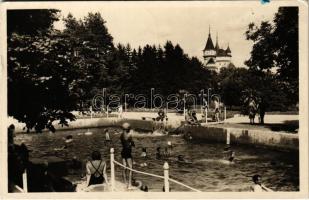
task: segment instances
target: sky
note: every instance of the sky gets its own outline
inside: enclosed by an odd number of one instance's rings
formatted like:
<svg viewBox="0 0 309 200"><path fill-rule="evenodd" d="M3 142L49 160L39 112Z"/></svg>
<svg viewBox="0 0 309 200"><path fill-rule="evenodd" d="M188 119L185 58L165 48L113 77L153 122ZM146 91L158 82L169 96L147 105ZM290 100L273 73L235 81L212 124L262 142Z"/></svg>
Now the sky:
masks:
<svg viewBox="0 0 309 200"><path fill-rule="evenodd" d="M258 24L264 20L272 20L278 9L277 5L271 6L262 5L259 1L244 5L237 3L230 5L224 5L217 3L209 4L209 2L193 2L154 2L150 3L146 2L107 2L100 4L85 4L81 6L68 6L61 8L61 16L67 16L69 12L78 19L85 17L90 12L100 12L106 23L108 30L114 38L114 43L130 44L134 48L148 44L154 44L163 46L168 39L175 44L179 44L187 55L197 57L202 60L202 51L205 46L210 26L211 35L215 45L216 35L218 32L219 46L225 49L229 43L232 54L232 62L238 67L244 67L244 61L250 58L250 53L253 43L245 39L245 32L250 22ZM63 29L63 21L55 22L55 28L59 29Z"/></svg>

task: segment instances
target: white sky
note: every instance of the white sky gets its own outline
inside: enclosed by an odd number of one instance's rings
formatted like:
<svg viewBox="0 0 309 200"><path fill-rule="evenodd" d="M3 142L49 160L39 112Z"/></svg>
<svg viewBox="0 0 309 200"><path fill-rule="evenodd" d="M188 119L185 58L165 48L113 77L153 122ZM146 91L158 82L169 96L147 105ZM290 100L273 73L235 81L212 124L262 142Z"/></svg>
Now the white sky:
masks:
<svg viewBox="0 0 309 200"><path fill-rule="evenodd" d="M106 2L98 5L68 6L60 9L63 16L67 16L70 11L77 19L85 17L88 12L100 12L106 23L107 28L113 37L115 44L120 43L124 44L128 43L134 48L148 44L164 45L167 40L171 40L175 44L179 44L189 56L196 56L202 60L202 49L204 48L208 35L208 27L211 26L212 39L215 45L216 32L218 32L220 47L226 48L229 42L232 53L232 62L238 67L244 66L244 61L250 57L250 53L252 46L252 42L245 40L245 32L249 23L254 22L259 24L263 20L271 20L279 7L269 4L263 5L257 1L245 5L237 3L234 5L211 4L203 2L171 2L151 3L139 2L135 3L134 2ZM55 27L59 29L63 28L63 22L56 22Z"/></svg>

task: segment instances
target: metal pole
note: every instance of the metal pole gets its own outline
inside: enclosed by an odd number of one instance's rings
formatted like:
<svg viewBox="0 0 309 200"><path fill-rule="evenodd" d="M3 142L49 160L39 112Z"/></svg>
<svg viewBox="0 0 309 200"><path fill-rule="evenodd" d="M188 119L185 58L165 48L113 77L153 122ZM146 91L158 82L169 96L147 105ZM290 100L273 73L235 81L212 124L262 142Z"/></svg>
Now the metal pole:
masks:
<svg viewBox="0 0 309 200"><path fill-rule="evenodd" d="M153 96L154 88L151 88L151 111L153 111Z"/></svg>
<svg viewBox="0 0 309 200"><path fill-rule="evenodd" d="M226 121L226 107L224 107L224 121Z"/></svg>
<svg viewBox="0 0 309 200"><path fill-rule="evenodd" d="M114 158L114 148L111 148L110 151L110 157L111 173L111 191L114 191L115 187L115 173Z"/></svg>
<svg viewBox="0 0 309 200"><path fill-rule="evenodd" d="M209 94L210 96L209 90L210 92L211 88L208 88L208 97L207 95L208 99L208 103L207 101L208 107L210 104L210 98Z"/></svg>
<svg viewBox="0 0 309 200"><path fill-rule="evenodd" d="M226 144L229 145L230 145L230 130L228 127L226 131L227 131L226 134L227 132L226 140Z"/></svg>
<svg viewBox="0 0 309 200"><path fill-rule="evenodd" d="M164 172L164 186L165 192L169 192L169 166L167 162L165 162L163 166Z"/></svg>
<svg viewBox="0 0 309 200"><path fill-rule="evenodd" d="M125 94L125 100L124 104L125 108L125 112L127 112L127 104L126 100L127 94Z"/></svg>
<svg viewBox="0 0 309 200"><path fill-rule="evenodd" d="M109 116L109 106L107 104L107 119Z"/></svg>
<svg viewBox="0 0 309 200"><path fill-rule="evenodd" d="M102 91L102 95L103 99L102 106L103 110L105 107L105 94L106 88L103 88Z"/></svg>
<svg viewBox="0 0 309 200"><path fill-rule="evenodd" d="M90 110L91 118L92 120L93 115L92 106L90 106Z"/></svg>
<svg viewBox="0 0 309 200"><path fill-rule="evenodd" d="M28 193L27 176L27 171L26 168L23 174L22 173L23 185L23 191L26 193Z"/></svg>
<svg viewBox="0 0 309 200"><path fill-rule="evenodd" d="M186 94L184 94L184 112L183 110L184 117L185 121L186 119L186 105L185 107L186 101Z"/></svg>
<svg viewBox="0 0 309 200"><path fill-rule="evenodd" d="M208 108L207 106L205 110L206 112L205 113L206 123L207 125L208 121Z"/></svg>

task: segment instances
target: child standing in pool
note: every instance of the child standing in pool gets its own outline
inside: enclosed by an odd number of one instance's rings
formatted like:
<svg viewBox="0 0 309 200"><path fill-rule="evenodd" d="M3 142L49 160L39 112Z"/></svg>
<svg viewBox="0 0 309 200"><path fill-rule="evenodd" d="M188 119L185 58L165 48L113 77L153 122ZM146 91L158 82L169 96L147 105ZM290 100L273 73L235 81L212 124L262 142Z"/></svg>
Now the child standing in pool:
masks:
<svg viewBox="0 0 309 200"><path fill-rule="evenodd" d="M226 155L224 156L226 160L227 159L230 163L234 163L235 155L235 151L232 150L230 146L228 146L224 148L224 152L222 152Z"/></svg>
<svg viewBox="0 0 309 200"><path fill-rule="evenodd" d="M105 132L105 140L106 144L112 143L111 142L110 135L108 131L108 129L106 129Z"/></svg>
<svg viewBox="0 0 309 200"><path fill-rule="evenodd" d="M157 147L156 152L157 150L156 155L156 159L159 160L162 158L161 149L161 147Z"/></svg>
<svg viewBox="0 0 309 200"><path fill-rule="evenodd" d="M147 156L147 151L145 147L143 147L142 150L141 156L142 158L146 158Z"/></svg>
<svg viewBox="0 0 309 200"><path fill-rule="evenodd" d="M143 147L142 150L141 156L145 161L147 158L147 152L145 147ZM148 163L144 162L140 164L141 167L145 167L148 165L146 164Z"/></svg>
<svg viewBox="0 0 309 200"><path fill-rule="evenodd" d="M169 141L167 143L167 150L168 156L171 156L172 152L172 147L173 149L172 144L172 143L173 142Z"/></svg>

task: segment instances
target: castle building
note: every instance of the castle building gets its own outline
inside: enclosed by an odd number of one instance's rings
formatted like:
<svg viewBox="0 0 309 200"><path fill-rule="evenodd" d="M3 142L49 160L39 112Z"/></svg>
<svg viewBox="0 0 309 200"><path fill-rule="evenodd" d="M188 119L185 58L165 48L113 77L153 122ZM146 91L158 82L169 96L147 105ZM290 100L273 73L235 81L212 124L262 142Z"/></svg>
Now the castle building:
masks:
<svg viewBox="0 0 309 200"><path fill-rule="evenodd" d="M216 46L214 46L211 36L210 29L209 27L209 31L208 38L206 44L206 45L203 51L204 65L207 68L211 70L215 70L215 71L219 72L222 67L227 67L234 64L231 63L231 58L232 56L231 51L229 45L228 45L226 49L223 49L219 47L218 40L218 34L216 37Z"/></svg>

